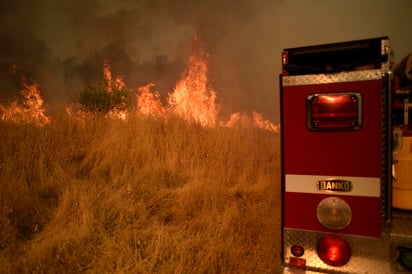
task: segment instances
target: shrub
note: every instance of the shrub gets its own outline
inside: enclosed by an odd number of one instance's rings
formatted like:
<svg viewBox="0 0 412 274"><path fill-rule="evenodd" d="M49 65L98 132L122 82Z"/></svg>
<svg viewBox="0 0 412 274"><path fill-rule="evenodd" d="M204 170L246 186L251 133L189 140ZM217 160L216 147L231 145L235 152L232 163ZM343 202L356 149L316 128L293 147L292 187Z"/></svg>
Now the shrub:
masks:
<svg viewBox="0 0 412 274"><path fill-rule="evenodd" d="M95 86L88 86L80 93L79 97L79 101L84 111L97 113L101 113L105 114L113 110L125 110L129 105L129 101L128 94L124 88L125 87L111 87L107 81L104 81L103 84Z"/></svg>

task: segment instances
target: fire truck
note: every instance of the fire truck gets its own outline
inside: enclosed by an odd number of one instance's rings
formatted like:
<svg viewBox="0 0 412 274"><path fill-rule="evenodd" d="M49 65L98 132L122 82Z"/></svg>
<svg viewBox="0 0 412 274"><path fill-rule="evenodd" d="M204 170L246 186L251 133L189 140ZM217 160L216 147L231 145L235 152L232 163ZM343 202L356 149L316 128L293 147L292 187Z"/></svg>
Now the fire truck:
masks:
<svg viewBox="0 0 412 274"><path fill-rule="evenodd" d="M366 39L283 49L282 54L282 72L280 76L281 139L282 233L282 273L412 273L412 110L412 84L411 55L403 65L394 66L393 53L388 36Z"/></svg>

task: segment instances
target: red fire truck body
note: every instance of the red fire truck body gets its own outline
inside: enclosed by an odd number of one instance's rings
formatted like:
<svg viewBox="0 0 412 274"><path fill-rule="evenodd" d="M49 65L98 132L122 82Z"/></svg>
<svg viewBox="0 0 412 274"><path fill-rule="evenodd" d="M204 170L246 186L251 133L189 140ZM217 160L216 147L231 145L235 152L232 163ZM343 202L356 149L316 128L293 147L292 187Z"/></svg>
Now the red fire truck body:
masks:
<svg viewBox="0 0 412 274"><path fill-rule="evenodd" d="M396 211L392 207L393 155L393 130L395 126L392 104L393 96L393 80L389 39L384 37L370 39L287 49L282 54L283 72L280 78L282 154L282 233L284 274L300 271L355 273L399 273L412 270L412 218L408 211Z"/></svg>

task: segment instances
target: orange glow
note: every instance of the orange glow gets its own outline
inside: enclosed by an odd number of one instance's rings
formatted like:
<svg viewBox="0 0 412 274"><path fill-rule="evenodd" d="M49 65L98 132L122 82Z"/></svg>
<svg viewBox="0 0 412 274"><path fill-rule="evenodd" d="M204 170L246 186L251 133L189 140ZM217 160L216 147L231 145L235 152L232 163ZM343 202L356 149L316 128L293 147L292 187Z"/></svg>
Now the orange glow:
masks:
<svg viewBox="0 0 412 274"><path fill-rule="evenodd" d="M263 118L262 114L254 112L251 117L246 114L236 113L232 114L227 122L222 121L218 121L220 106L216 103L217 93L208 83L208 54L204 49L199 37L195 34L188 69L182 74L181 78L176 84L173 91L168 94L167 106L163 106L160 100L160 96L158 92L150 92L155 85L151 83L138 89L137 102L137 114L150 115L158 117L165 117L170 114L176 115L190 122L195 122L200 124L204 127L214 127L217 125L231 127L235 125L239 125L243 127L256 127L275 132L279 132L279 126L274 124Z"/></svg>
<svg viewBox="0 0 412 274"><path fill-rule="evenodd" d="M159 92L155 90L155 84L151 83L137 88L135 115L152 116L158 118L167 119L171 116L177 116L189 122L197 123L204 127L213 127L217 126L232 127L237 125L243 127L256 127L275 132L279 132L279 126L265 120L261 114L254 111L251 115L238 112L231 115L228 121L219 120L220 105L216 102L218 94L210 84L208 77L208 62L209 56L198 36L194 35L192 49L187 68L176 83L172 91L167 94L165 106L161 101ZM24 100L22 107L15 101L8 107L0 106L0 119L16 122L26 122L31 121L41 126L48 124L51 119L44 114L43 101L40 96L39 87L36 83L30 84L23 80L24 89L22 93ZM113 77L109 62L105 60L103 68L103 87L107 93L125 89L125 84L121 76ZM84 110L80 104L74 103L67 106L65 110L67 114L82 124L91 113ZM107 118L126 120L130 114L125 104L106 113ZM18 66L12 66L11 71L16 72Z"/></svg>
<svg viewBox="0 0 412 274"><path fill-rule="evenodd" d="M107 92L110 93L114 92L113 91L113 89L120 90L124 89L125 87L124 81L123 80L121 76L116 76L116 77L113 81L112 77L111 68L108 62L106 61L105 61L103 69L103 74L105 87Z"/></svg>
<svg viewBox="0 0 412 274"><path fill-rule="evenodd" d="M194 38L188 69L182 74L181 78L176 84L172 92L168 93L167 106L163 106L160 100L159 92L150 92L155 85L151 83L138 89L137 104L137 114L150 115L160 117L164 117L171 114L178 116L189 122L195 122L200 124L205 127L215 127L217 116L219 112L219 107L216 102L216 93L212 88L208 86L208 68L207 63L208 55L197 35Z"/></svg>
<svg viewBox="0 0 412 274"><path fill-rule="evenodd" d="M267 120L264 119L262 114L258 113L254 111L252 114L252 117L244 113L235 113L230 116L229 121L225 122L221 122L222 127L223 126L232 127L236 125L238 125L242 127L256 127L264 129L270 131L274 132L278 132L279 130L279 125L276 125Z"/></svg>
<svg viewBox="0 0 412 274"><path fill-rule="evenodd" d="M116 76L114 80L112 76L111 67L106 60L103 67L103 87L107 93L113 93L114 90L122 90L125 88L125 84L121 76ZM83 110L80 104L76 103L68 105L65 109L66 113L78 122L84 124L86 118L90 116L91 114ZM109 118L114 119L126 120L129 114L128 111L124 105L119 108L114 108L107 113L105 117Z"/></svg>
<svg viewBox="0 0 412 274"><path fill-rule="evenodd" d="M128 116L128 112L129 111L125 110L114 109L107 113L107 117L114 119L126 120Z"/></svg>
<svg viewBox="0 0 412 274"><path fill-rule="evenodd" d="M169 101L169 109L174 113L188 121L192 121L200 123L203 127L215 127L217 116L219 112L219 107L216 102L217 94L211 87L208 87L208 79L207 75L208 71L207 63L208 55L204 50L198 37L195 35L191 55L189 61L189 68L187 72L183 74L181 78L176 85L173 92L169 94L168 103Z"/></svg>
<svg viewBox="0 0 412 274"><path fill-rule="evenodd" d="M165 113L165 109L162 105L159 98L160 96L158 92L151 92L151 88L155 86L153 83L150 83L145 86L138 88L137 103L137 114L148 115L154 116L157 117L162 117Z"/></svg>
<svg viewBox="0 0 412 274"><path fill-rule="evenodd" d="M279 130L279 125L275 125L269 121L264 119L262 114L258 113L254 111L252 116L253 118L254 124L256 127L264 129L269 131L278 132Z"/></svg>
<svg viewBox="0 0 412 274"><path fill-rule="evenodd" d="M43 100L40 95L40 89L38 83L30 83L25 79L23 77L22 82L23 89L21 93L23 100L21 105L17 100L11 103L8 107L0 105L0 117L2 120L9 121L17 123L33 123L39 126L44 126L50 123L50 118L45 114L45 110L43 106ZM15 72L17 67L13 66L12 70Z"/></svg>

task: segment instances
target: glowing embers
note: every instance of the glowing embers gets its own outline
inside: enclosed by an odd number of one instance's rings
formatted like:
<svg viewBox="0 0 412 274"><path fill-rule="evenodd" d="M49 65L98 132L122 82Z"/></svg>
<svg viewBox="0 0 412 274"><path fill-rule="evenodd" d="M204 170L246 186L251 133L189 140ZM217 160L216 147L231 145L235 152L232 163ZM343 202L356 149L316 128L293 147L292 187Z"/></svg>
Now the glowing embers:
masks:
<svg viewBox="0 0 412 274"><path fill-rule="evenodd" d="M362 125L362 98L360 93L349 92L347 93L338 93L316 94L309 95L307 98L307 127L311 130L317 131L320 130L358 130Z"/></svg>
<svg viewBox="0 0 412 274"><path fill-rule="evenodd" d="M332 266L342 266L348 263L351 257L351 248L347 241L341 237L336 235L325 235L320 238L317 242L316 250L319 257L325 264Z"/></svg>
<svg viewBox="0 0 412 274"><path fill-rule="evenodd" d="M347 202L340 198L336 197L327 197L321 201L318 205L317 210L317 217L319 221L322 225L328 229L335 230L340 230L348 226L352 219L352 212L350 207Z"/></svg>

